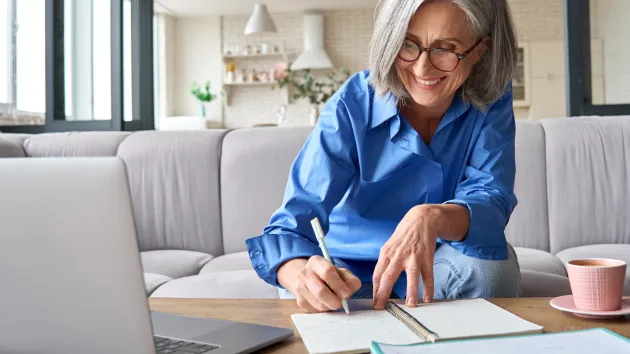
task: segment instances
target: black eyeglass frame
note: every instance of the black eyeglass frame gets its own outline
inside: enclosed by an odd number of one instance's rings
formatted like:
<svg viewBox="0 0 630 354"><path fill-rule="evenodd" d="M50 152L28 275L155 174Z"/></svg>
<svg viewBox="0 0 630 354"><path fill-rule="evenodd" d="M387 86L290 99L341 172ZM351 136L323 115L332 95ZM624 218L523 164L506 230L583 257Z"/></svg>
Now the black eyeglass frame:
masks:
<svg viewBox="0 0 630 354"><path fill-rule="evenodd" d="M455 70L458 66L461 60L462 60L470 54L486 37L481 37L467 50L461 54L456 52L452 50L441 48L426 48L422 46L414 40L410 38L405 38L405 40L415 44L419 49L418 55L415 59L411 60L407 60L401 57L400 52L402 49L402 47L397 56L400 59L406 62L414 62L419 59L423 52L427 52L429 56L429 61L433 67L443 72L451 72ZM449 70L442 70L435 66L431 60L431 53L437 50L454 54L458 59L457 63L453 69Z"/></svg>

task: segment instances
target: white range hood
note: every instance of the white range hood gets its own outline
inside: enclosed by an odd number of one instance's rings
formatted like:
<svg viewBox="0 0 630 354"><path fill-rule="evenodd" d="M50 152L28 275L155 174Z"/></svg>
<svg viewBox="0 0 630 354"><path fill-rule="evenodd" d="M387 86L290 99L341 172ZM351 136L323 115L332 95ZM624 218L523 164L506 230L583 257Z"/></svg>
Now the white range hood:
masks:
<svg viewBox="0 0 630 354"><path fill-rule="evenodd" d="M304 50L297 59L291 66L291 70L316 69L329 69L333 67L332 63L324 48L324 23L323 14L316 12L307 12L304 16Z"/></svg>

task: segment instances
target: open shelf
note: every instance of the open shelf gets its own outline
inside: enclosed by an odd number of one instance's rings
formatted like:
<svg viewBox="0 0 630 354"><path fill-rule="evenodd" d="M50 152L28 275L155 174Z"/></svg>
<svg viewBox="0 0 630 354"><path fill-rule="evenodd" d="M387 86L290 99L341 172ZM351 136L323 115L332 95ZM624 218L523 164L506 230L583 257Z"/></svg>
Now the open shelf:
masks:
<svg viewBox="0 0 630 354"><path fill-rule="evenodd" d="M224 83L224 86L268 86L272 85L276 83L276 81L272 81L264 82L259 81L257 82L228 82Z"/></svg>
<svg viewBox="0 0 630 354"><path fill-rule="evenodd" d="M235 63L237 69L243 65L246 68L251 68L261 65L246 65L248 59L256 63L268 62L271 66L275 65L275 61L288 62L289 58L292 54L284 51L276 52L253 54L248 55L235 53L233 54L223 54L222 58L225 65L239 61L239 63ZM252 87L270 87L278 83L275 81L269 81L227 82L223 81L223 89L226 95L226 99L225 103L229 106L231 102L232 91L239 88Z"/></svg>
<svg viewBox="0 0 630 354"><path fill-rule="evenodd" d="M224 61L240 59L255 59L272 58L276 57L279 58L283 58L287 56L289 54L282 52L278 52L276 53L255 54L245 55L237 54L227 55L223 55L223 59Z"/></svg>
<svg viewBox="0 0 630 354"><path fill-rule="evenodd" d="M239 82L223 83L223 87L226 97L226 104L229 106L231 103L232 89L240 87L270 87L278 82L276 81L269 81L267 82Z"/></svg>

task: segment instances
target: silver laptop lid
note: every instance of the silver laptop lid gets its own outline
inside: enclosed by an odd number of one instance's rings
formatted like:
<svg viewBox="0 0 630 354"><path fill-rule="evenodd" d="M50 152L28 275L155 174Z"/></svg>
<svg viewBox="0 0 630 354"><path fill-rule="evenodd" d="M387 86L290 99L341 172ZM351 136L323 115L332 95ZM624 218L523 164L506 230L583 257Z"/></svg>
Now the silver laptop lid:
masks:
<svg viewBox="0 0 630 354"><path fill-rule="evenodd" d="M150 317L143 285L141 267L129 193L124 166L121 160L113 158L56 158L0 159L0 352L41 353L154 353Z"/></svg>

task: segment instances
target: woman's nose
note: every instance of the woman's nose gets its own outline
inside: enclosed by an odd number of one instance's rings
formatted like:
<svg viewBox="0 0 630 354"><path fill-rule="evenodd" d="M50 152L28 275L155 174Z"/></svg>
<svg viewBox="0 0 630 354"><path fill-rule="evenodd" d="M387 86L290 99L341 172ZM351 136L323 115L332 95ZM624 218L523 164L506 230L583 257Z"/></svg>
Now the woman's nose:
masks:
<svg viewBox="0 0 630 354"><path fill-rule="evenodd" d="M413 72L416 77L426 77L428 73L429 73L434 69L431 63L429 58L430 52L426 51L423 51L417 60L413 65Z"/></svg>

